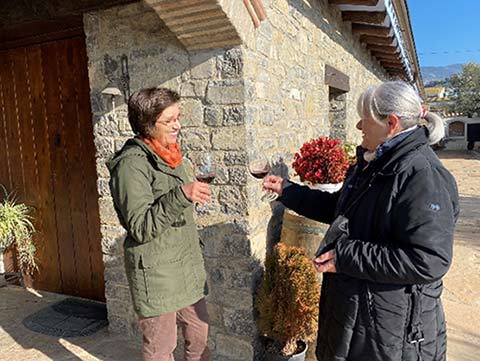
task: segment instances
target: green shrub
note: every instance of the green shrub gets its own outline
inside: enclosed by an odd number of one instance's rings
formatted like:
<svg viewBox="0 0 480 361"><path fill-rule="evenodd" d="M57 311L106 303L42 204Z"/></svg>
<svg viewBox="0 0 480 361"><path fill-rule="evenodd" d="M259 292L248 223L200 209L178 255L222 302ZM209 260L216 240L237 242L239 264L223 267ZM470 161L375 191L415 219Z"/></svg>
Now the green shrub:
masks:
<svg viewBox="0 0 480 361"><path fill-rule="evenodd" d="M266 258L265 265L265 272L260 287L257 300L257 308L259 312L258 326L264 335L281 343L282 355L290 355L294 353L297 347L297 341L301 340L306 342L314 340L317 329L319 294L319 282L311 260L309 260L303 248L288 246L280 243L274 249L273 253Z"/></svg>
<svg viewBox="0 0 480 361"><path fill-rule="evenodd" d="M22 203L17 203L12 194L8 194L4 186L0 185L5 194L5 198L0 203L0 247L7 248L13 245L15 246L18 254L18 261L22 270L30 273L38 269L35 259L36 248L32 238L36 228L32 225L31 208Z"/></svg>

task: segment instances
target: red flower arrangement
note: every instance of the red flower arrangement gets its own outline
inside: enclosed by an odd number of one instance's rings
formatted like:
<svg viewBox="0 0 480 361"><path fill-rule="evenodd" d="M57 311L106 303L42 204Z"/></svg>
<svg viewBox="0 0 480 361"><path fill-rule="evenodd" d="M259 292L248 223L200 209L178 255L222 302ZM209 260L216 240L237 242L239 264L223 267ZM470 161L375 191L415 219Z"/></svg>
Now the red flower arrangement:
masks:
<svg viewBox="0 0 480 361"><path fill-rule="evenodd" d="M319 184L338 183L343 182L347 170L349 166L349 161L346 153L339 140L326 137L319 137L303 144L300 149L300 153L295 154L292 166L302 182L308 181L313 184Z"/></svg>

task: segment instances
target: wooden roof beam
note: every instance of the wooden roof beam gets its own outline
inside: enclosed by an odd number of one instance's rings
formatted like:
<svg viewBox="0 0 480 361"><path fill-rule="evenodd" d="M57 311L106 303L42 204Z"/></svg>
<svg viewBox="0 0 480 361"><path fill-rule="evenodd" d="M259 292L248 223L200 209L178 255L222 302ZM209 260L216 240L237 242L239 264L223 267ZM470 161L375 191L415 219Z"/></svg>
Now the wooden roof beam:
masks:
<svg viewBox="0 0 480 361"><path fill-rule="evenodd" d="M383 53L375 51L372 51L371 55L380 60L392 61L396 61L399 60L399 56L395 54L391 54Z"/></svg>
<svg viewBox="0 0 480 361"><path fill-rule="evenodd" d="M367 42L367 49L373 51L379 52L380 53L393 54L397 54L398 52L398 50L396 46L381 45L373 44L368 44Z"/></svg>
<svg viewBox="0 0 480 361"><path fill-rule="evenodd" d="M393 69L398 69L403 70L403 64L395 62L393 62L381 61L382 66L386 68Z"/></svg>
<svg viewBox="0 0 480 361"><path fill-rule="evenodd" d="M408 81L406 74L404 71L400 71L395 69L386 69L388 73L392 76L396 77L400 77L402 80L407 81Z"/></svg>
<svg viewBox="0 0 480 361"><path fill-rule="evenodd" d="M390 28L381 26L377 26L364 24L353 23L352 26L352 33L355 35L365 35L380 36L387 37L390 33Z"/></svg>
<svg viewBox="0 0 480 361"><path fill-rule="evenodd" d="M379 0L329 0L330 5L331 4L340 5L352 5L371 6L376 6Z"/></svg>
<svg viewBox="0 0 480 361"><path fill-rule="evenodd" d="M342 11L342 21L349 21L353 23L362 23L378 25L382 25L384 22L386 16L386 12L382 11Z"/></svg>
<svg viewBox="0 0 480 361"><path fill-rule="evenodd" d="M384 37L368 35L361 35L360 37L360 41L366 43L370 44L383 45L390 45L392 44L394 40L393 36L389 37Z"/></svg>

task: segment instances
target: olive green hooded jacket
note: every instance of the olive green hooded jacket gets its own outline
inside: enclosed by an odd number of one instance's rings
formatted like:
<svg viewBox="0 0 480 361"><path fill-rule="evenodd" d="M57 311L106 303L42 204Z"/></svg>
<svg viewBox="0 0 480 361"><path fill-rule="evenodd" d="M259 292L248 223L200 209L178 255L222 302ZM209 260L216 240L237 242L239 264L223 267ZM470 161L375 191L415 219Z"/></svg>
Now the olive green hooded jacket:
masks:
<svg viewBox="0 0 480 361"><path fill-rule="evenodd" d="M141 140L134 138L127 141L123 147L107 164L111 174L110 188L116 210L121 224L128 231L124 244L126 273L135 310L140 317L150 317L176 311L195 303L205 295L205 286L206 276L200 243L193 215L193 204L182 191L181 186L193 180L187 175L185 161L173 170Z"/></svg>

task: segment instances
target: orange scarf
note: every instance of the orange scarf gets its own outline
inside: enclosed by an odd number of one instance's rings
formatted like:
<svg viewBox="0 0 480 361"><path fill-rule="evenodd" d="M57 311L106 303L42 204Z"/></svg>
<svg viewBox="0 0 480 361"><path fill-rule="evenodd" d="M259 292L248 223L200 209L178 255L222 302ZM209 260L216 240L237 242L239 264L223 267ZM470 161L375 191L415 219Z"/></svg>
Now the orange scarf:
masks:
<svg viewBox="0 0 480 361"><path fill-rule="evenodd" d="M163 147L157 139L150 139L142 137L139 137L142 141L146 143L155 154L156 154L172 168L175 168L182 163L182 157L179 145L177 143L168 145L168 147Z"/></svg>

